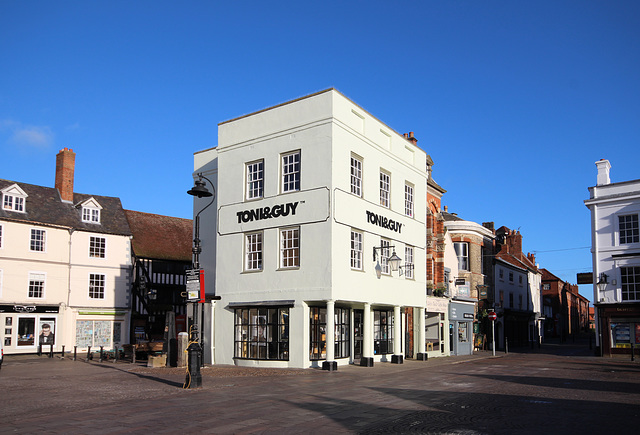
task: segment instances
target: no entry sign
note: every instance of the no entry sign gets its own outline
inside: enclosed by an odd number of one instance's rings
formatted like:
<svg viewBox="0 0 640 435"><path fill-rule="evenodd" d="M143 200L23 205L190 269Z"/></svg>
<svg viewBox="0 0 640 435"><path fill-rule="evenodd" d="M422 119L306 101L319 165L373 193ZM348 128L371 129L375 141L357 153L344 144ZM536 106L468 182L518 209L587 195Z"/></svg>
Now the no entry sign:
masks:
<svg viewBox="0 0 640 435"><path fill-rule="evenodd" d="M491 321L495 321L497 318L497 316L495 312L490 312L488 313L488 317Z"/></svg>

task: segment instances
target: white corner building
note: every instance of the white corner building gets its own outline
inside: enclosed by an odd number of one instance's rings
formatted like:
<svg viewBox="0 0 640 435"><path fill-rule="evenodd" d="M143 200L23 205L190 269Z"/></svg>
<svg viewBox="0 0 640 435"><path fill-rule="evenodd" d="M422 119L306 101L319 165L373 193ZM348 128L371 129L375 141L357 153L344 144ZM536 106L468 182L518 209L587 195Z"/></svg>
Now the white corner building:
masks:
<svg viewBox="0 0 640 435"><path fill-rule="evenodd" d="M625 181L612 183L610 179L610 164L608 160L602 159L595 163L597 168L597 185L589 187L590 197L585 203L591 214L593 274L594 287L593 304L595 309L596 343L601 355L630 354L632 348L640 346L640 180Z"/></svg>
<svg viewBox="0 0 640 435"><path fill-rule="evenodd" d="M194 200L194 216L200 214L201 263L206 273L206 291L213 300L212 363L251 366L337 369L338 365L355 364L370 366L377 362L402 363L404 356L425 357L426 258L425 251L425 225L427 188L426 153L337 91L330 89L219 124L218 147L194 154L194 176L203 175L212 182L216 190L215 205L206 209L207 198ZM394 272L388 259L396 253L400 268Z"/></svg>

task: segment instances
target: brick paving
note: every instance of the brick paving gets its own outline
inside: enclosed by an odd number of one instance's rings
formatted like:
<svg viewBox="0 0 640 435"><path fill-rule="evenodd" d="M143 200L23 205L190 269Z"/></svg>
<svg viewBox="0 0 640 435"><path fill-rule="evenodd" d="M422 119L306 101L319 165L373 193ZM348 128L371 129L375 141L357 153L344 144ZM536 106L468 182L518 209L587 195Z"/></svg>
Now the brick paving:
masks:
<svg viewBox="0 0 640 435"><path fill-rule="evenodd" d="M593 357L586 341L546 344L539 349L512 350L508 355L481 352L465 357L432 358L427 361L405 360L404 364L377 363L374 367L341 366L338 371L261 369L224 366L205 367L202 371L203 388L184 390L185 369L145 367L141 364L74 361L31 356L7 356L0 372L0 433L68 433L72 434L169 433L257 434L262 433L342 433L537 434L542 433L637 434L640 421L640 359Z"/></svg>

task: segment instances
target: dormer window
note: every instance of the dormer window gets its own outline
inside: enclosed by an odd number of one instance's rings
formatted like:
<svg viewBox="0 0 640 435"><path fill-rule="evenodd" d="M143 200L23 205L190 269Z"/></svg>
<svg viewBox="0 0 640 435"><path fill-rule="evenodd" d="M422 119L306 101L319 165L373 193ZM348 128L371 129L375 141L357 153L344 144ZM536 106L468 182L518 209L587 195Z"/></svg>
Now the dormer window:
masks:
<svg viewBox="0 0 640 435"><path fill-rule="evenodd" d="M81 216L82 222L95 224L99 224L101 220L100 216L102 207L100 205L94 198L90 198L81 204Z"/></svg>
<svg viewBox="0 0 640 435"><path fill-rule="evenodd" d="M98 209L91 208L87 207L83 207L82 212L82 218L83 222L96 223L100 223L100 210Z"/></svg>
<svg viewBox="0 0 640 435"><path fill-rule="evenodd" d="M2 206L4 210L12 211L17 212L25 212L25 200L27 196L25 192L16 184L10 186L2 191Z"/></svg>

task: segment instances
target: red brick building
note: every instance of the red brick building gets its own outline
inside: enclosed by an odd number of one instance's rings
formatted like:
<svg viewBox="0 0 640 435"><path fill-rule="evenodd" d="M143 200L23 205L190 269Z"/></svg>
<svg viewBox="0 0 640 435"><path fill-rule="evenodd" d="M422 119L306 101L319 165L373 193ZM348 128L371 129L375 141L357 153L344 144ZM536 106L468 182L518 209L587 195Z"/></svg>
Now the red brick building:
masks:
<svg viewBox="0 0 640 435"><path fill-rule="evenodd" d="M578 286L561 280L561 279L545 269L540 269L542 273L542 291L545 306L551 307L551 316L545 321L545 336L549 337L559 337L564 340L583 331L589 330L589 301L583 296L579 294Z"/></svg>

